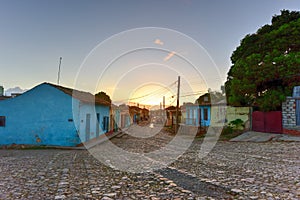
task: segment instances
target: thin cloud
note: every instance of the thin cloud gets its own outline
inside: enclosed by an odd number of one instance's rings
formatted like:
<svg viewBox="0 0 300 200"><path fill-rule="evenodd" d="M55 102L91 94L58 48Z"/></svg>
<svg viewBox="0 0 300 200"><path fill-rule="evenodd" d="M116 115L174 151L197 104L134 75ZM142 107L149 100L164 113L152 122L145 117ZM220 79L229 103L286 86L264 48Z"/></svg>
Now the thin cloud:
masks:
<svg viewBox="0 0 300 200"><path fill-rule="evenodd" d="M156 44L160 45L164 45L164 43L159 39L157 39L153 42Z"/></svg>
<svg viewBox="0 0 300 200"><path fill-rule="evenodd" d="M175 52L173 51L169 53L164 59L164 61L167 61L175 55Z"/></svg>

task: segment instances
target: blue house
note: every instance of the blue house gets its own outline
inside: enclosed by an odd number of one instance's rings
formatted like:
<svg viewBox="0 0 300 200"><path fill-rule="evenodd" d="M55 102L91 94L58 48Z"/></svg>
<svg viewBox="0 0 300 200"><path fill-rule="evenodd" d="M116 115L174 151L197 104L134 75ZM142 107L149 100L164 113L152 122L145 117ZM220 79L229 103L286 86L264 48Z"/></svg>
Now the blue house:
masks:
<svg viewBox="0 0 300 200"><path fill-rule="evenodd" d="M110 103L104 101L87 92L84 92L48 83L43 83L17 97L0 101L0 145L18 144L41 145L75 146L81 143L97 137L107 132L109 128L109 121Z"/></svg>
<svg viewBox="0 0 300 200"><path fill-rule="evenodd" d="M185 125L200 126L205 127L210 126L211 122L211 97L210 93L206 93L202 95L195 101L195 104L191 103L187 103L184 105L185 109L186 117L185 121L186 121Z"/></svg>
<svg viewBox="0 0 300 200"><path fill-rule="evenodd" d="M185 106L185 110L186 116L185 123L186 125L197 126L204 126L202 127L208 126L210 125L211 113L211 107L212 106L208 105L188 104L186 105Z"/></svg>

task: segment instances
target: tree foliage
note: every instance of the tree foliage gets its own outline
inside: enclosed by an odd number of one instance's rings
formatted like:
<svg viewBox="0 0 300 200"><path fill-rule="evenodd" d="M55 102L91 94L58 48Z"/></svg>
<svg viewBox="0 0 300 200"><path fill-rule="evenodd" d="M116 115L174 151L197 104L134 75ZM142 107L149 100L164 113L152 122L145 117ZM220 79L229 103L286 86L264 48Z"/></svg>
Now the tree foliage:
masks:
<svg viewBox="0 0 300 200"><path fill-rule="evenodd" d="M291 96L292 92L292 88L296 85L300 85L300 12L284 10L282 10L280 15L273 16L271 25L265 25L259 29L253 34L246 35L241 41L240 45L232 54L231 59L232 65L228 73L227 80L225 86L227 98L227 102L231 105L236 106L257 106L264 111L276 110L280 109L282 101L284 101L286 96Z"/></svg>
<svg viewBox="0 0 300 200"><path fill-rule="evenodd" d="M102 99L107 102L111 103L111 101L110 96L105 93L106 92L100 91L102 92L97 92L99 93L95 94L96 97Z"/></svg>

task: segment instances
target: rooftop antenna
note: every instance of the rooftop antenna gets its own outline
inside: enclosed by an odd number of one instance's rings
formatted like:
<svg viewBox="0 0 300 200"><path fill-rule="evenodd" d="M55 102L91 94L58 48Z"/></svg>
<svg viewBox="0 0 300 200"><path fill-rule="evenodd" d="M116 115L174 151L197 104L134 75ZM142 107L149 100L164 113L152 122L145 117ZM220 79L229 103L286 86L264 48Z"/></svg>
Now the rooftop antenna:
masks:
<svg viewBox="0 0 300 200"><path fill-rule="evenodd" d="M59 62L58 75L57 81L57 85L59 85L60 77L60 73L61 65L62 57L60 57Z"/></svg>

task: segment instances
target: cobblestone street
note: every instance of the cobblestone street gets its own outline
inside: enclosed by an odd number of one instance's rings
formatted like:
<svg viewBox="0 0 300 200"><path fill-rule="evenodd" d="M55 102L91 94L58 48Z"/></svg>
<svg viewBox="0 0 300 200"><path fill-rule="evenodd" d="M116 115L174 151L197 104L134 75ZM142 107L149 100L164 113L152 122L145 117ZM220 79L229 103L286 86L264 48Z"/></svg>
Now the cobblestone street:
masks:
<svg viewBox="0 0 300 200"><path fill-rule="evenodd" d="M218 142L212 151L204 158L200 159L197 155L203 140L195 139L191 147L175 162L168 167L153 172L141 173L135 173L123 172L109 167L96 160L87 150L56 150L52 149L36 150L0 150L0 199L121 199L254 199L300 199L300 148L299 143L285 142L250 143ZM173 137L165 133L161 133L152 138L140 139L125 135L111 139L114 144L127 151L142 152L148 152L167 144Z"/></svg>

